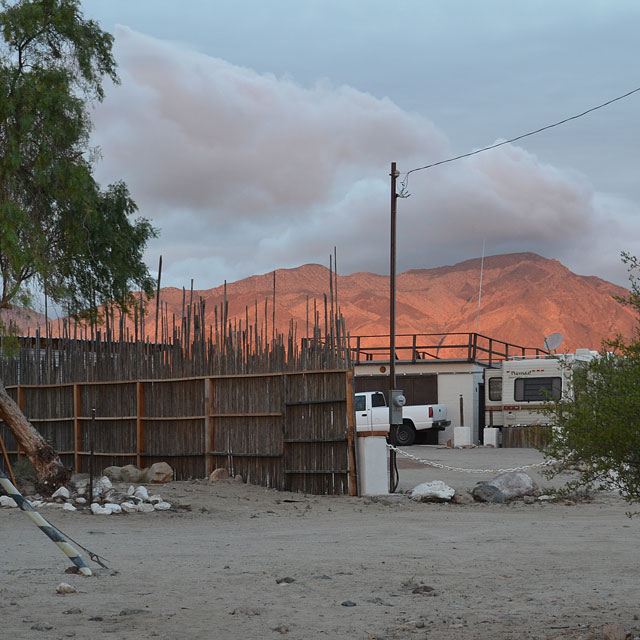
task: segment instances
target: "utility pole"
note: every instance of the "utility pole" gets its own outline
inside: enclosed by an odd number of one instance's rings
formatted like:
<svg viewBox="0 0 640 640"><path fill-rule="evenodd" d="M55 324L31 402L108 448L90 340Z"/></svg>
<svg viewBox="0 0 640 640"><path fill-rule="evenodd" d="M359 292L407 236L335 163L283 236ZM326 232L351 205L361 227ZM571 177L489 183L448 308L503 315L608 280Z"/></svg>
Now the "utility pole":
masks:
<svg viewBox="0 0 640 640"><path fill-rule="evenodd" d="M396 339L396 237L397 193L396 182L399 174L396 168L396 162L391 162L391 214L390 243L390 325L389 332L390 336L389 373L389 441L393 447L396 443L397 410L395 406L396 398L396 347L395 343ZM389 451L389 493L394 493L397 487L396 470L396 453L393 449Z"/></svg>

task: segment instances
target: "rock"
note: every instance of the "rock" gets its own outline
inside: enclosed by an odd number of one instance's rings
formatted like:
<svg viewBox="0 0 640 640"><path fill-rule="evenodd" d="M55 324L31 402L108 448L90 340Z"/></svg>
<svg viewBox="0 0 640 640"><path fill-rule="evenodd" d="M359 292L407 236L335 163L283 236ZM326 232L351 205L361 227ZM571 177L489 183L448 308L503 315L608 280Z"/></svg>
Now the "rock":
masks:
<svg viewBox="0 0 640 640"><path fill-rule="evenodd" d="M65 503L63 506L63 510L68 511L75 511L77 510L75 506L73 504L69 503Z"/></svg>
<svg viewBox="0 0 640 640"><path fill-rule="evenodd" d="M118 482L122 481L122 468L118 466L109 466L103 470L103 476L105 476L113 482Z"/></svg>
<svg viewBox="0 0 640 640"><path fill-rule="evenodd" d="M87 502L86 498L82 497L77 497L75 501L77 504L82 505L86 504Z"/></svg>
<svg viewBox="0 0 640 640"><path fill-rule="evenodd" d="M533 504L536 502L536 498L534 496L526 495L523 498L523 502L528 505Z"/></svg>
<svg viewBox="0 0 640 640"><path fill-rule="evenodd" d="M145 613L145 610L139 609L130 608L126 608L121 610L118 615L121 616L137 615L138 614Z"/></svg>
<svg viewBox="0 0 640 640"><path fill-rule="evenodd" d="M71 495L69 490L65 486L61 486L51 495L51 499L58 499L65 500L69 499Z"/></svg>
<svg viewBox="0 0 640 640"><path fill-rule="evenodd" d="M286 576L288 577L278 578L276 579L276 583L279 584L290 584L296 581L294 578L290 577Z"/></svg>
<svg viewBox="0 0 640 640"><path fill-rule="evenodd" d="M456 491L452 497L451 502L455 504L463 504L465 505L473 503L473 499L467 493L463 493Z"/></svg>
<svg viewBox="0 0 640 640"><path fill-rule="evenodd" d="M506 499L503 493L496 487L487 483L480 483L476 485L472 491L472 495L475 500L480 502L497 503L504 503Z"/></svg>
<svg viewBox="0 0 640 640"><path fill-rule="evenodd" d="M126 465L121 468L121 473L122 481L128 483L133 483L137 484L144 481L144 474L141 469L134 465Z"/></svg>
<svg viewBox="0 0 640 640"><path fill-rule="evenodd" d="M70 484L72 488L76 488L85 487L88 485L90 477L88 473L76 473L71 476L70 480Z"/></svg>
<svg viewBox="0 0 640 640"><path fill-rule="evenodd" d="M239 474L237 474L234 476L234 480L239 483L244 483L243 477Z"/></svg>
<svg viewBox="0 0 640 640"><path fill-rule="evenodd" d="M144 501L148 500L149 498L149 494L145 486L140 486L135 489L134 496Z"/></svg>
<svg viewBox="0 0 640 640"><path fill-rule="evenodd" d="M71 585L70 586L68 583L60 582L56 589L56 593L64 595L77 592L77 589Z"/></svg>
<svg viewBox="0 0 640 640"><path fill-rule="evenodd" d="M112 511L96 503L92 503L90 508L92 513L96 515L111 515Z"/></svg>
<svg viewBox="0 0 640 640"><path fill-rule="evenodd" d="M355 602L349 600L341 602L343 603L340 604L345 607L352 607L357 606Z"/></svg>
<svg viewBox="0 0 640 640"><path fill-rule="evenodd" d="M171 508L171 504L167 502L163 501L156 503L152 505L154 509L159 511L168 510Z"/></svg>
<svg viewBox="0 0 640 640"><path fill-rule="evenodd" d="M130 485L127 491L127 495L129 496L133 496L135 492L135 487L132 485Z"/></svg>
<svg viewBox="0 0 640 640"><path fill-rule="evenodd" d="M500 490L507 500L511 500L524 497L526 495L533 495L538 489L537 483L526 473L518 472L504 472L486 483Z"/></svg>
<svg viewBox="0 0 640 640"><path fill-rule="evenodd" d="M105 497L105 503L120 504L130 497L126 494L121 492L115 491L110 491Z"/></svg>
<svg viewBox="0 0 640 640"><path fill-rule="evenodd" d="M45 623L37 623L31 626L31 630L42 631L46 631L51 630L54 628L52 625Z"/></svg>
<svg viewBox="0 0 640 640"><path fill-rule="evenodd" d="M279 624L273 627L271 627L271 630L277 632L281 634L285 634L289 632L289 627L286 625L282 623Z"/></svg>
<svg viewBox="0 0 640 640"><path fill-rule="evenodd" d="M101 490L102 494L103 493L113 488L111 480L106 476L102 476L96 483L96 488Z"/></svg>
<svg viewBox="0 0 640 640"><path fill-rule="evenodd" d="M138 510L138 505L130 501L125 501L120 504L122 511L126 513L130 513L137 512Z"/></svg>
<svg viewBox="0 0 640 640"><path fill-rule="evenodd" d="M174 472L171 466L165 462L158 462L151 465L146 473L146 483L164 483L171 482L174 478Z"/></svg>
<svg viewBox="0 0 640 640"><path fill-rule="evenodd" d="M0 507L12 508L16 508L18 506L14 499L13 498L9 496L3 495L4 496L0 496Z"/></svg>
<svg viewBox="0 0 640 640"><path fill-rule="evenodd" d="M615 623L611 623L603 626L603 640L625 640L627 636L625 629L619 624Z"/></svg>
<svg viewBox="0 0 640 640"><path fill-rule="evenodd" d="M110 513L122 513L122 509L120 505L119 504L109 503L105 503L102 508L106 510Z"/></svg>
<svg viewBox="0 0 640 640"><path fill-rule="evenodd" d="M156 494L157 495L153 495L148 498L148 502L152 503L153 504L164 501L160 495Z"/></svg>
<svg viewBox="0 0 640 640"><path fill-rule="evenodd" d="M209 483L215 483L221 480L230 479L230 474L226 468L217 468L210 474L209 479Z"/></svg>
<svg viewBox="0 0 640 640"><path fill-rule="evenodd" d="M142 503L137 505L137 510L142 513L149 513L154 511L155 510L154 505L147 503Z"/></svg>
<svg viewBox="0 0 640 640"><path fill-rule="evenodd" d="M455 493L455 490L444 483L443 481L437 480L429 482L422 483L413 488L410 492L411 499L417 502L447 502L451 500Z"/></svg>

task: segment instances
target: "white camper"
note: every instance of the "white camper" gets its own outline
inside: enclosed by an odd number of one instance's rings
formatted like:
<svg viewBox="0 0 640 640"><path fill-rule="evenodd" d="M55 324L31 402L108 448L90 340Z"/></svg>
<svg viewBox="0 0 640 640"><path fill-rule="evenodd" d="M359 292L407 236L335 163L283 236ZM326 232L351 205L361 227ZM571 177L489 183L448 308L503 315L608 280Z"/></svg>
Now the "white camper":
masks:
<svg viewBox="0 0 640 640"><path fill-rule="evenodd" d="M578 349L575 354L550 355L542 358L514 358L503 362L499 368L485 370L485 427L492 427L542 425L549 424L549 418L542 413L546 401L557 401L569 398L573 367L578 363L590 360L598 353L587 349Z"/></svg>

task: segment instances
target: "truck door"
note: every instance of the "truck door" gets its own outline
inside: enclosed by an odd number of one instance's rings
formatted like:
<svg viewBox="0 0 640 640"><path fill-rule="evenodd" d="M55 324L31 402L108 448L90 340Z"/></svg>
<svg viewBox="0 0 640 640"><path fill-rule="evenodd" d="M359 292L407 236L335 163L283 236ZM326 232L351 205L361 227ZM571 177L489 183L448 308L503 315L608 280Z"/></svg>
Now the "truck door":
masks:
<svg viewBox="0 0 640 640"><path fill-rule="evenodd" d="M389 410L386 401L385 395L381 392L375 392L371 394L371 422L373 430L389 430Z"/></svg>
<svg viewBox="0 0 640 640"><path fill-rule="evenodd" d="M371 412L367 405L367 398L366 394L355 394L355 401L356 427L359 431L372 429L371 418Z"/></svg>

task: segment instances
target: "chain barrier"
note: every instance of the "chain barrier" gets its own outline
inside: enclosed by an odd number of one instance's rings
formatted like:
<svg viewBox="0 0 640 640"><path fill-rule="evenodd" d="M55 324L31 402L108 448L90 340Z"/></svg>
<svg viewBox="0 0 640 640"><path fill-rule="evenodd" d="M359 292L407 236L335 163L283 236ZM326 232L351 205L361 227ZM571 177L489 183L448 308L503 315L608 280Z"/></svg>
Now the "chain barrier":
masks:
<svg viewBox="0 0 640 640"><path fill-rule="evenodd" d="M392 445L387 445L388 449L392 450L401 455L421 463L425 465L444 470L475 474L489 473L493 474L524 471L528 469L546 467L556 462L550 459L540 463L533 464L501 469L474 469L458 468L423 459L399 449Z"/></svg>

